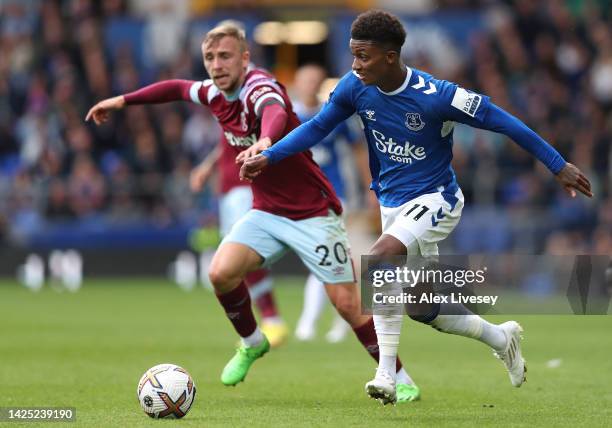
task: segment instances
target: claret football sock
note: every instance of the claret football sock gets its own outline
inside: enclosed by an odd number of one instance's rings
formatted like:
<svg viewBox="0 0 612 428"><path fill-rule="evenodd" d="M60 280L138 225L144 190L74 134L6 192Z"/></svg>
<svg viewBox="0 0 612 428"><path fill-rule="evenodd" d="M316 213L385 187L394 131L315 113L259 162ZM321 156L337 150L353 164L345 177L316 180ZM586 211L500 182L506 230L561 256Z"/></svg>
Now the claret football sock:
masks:
<svg viewBox="0 0 612 428"><path fill-rule="evenodd" d="M255 334L258 329L251 305L251 301L248 289L245 283L241 282L236 288L226 293L216 295L224 309L228 318L233 325L237 333L243 338L247 338Z"/></svg>
<svg viewBox="0 0 612 428"><path fill-rule="evenodd" d="M374 329L374 323L371 317L367 322L360 326L352 328L357 338L366 350L372 357L377 363L379 359L379 347L377 341L376 333Z"/></svg>

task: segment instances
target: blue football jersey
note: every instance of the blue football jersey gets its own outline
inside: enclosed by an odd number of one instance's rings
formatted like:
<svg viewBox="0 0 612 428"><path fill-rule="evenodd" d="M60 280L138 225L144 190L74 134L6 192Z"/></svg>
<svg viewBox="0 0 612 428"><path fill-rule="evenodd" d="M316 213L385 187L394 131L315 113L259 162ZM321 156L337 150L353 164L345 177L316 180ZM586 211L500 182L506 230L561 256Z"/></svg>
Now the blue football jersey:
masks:
<svg viewBox="0 0 612 428"><path fill-rule="evenodd" d="M424 72L407 68L407 75L403 84L395 91L386 93L375 86L366 86L351 72L344 76L330 96L330 102L339 104L343 109L352 108L361 118L369 149L370 167L373 179L371 187L376 193L382 206L395 207L423 194L441 191L453 196L457 188L455 175L451 166L454 123L460 122L480 127L485 117L489 101L488 97L467 91L450 82L436 79Z"/></svg>
<svg viewBox="0 0 612 428"><path fill-rule="evenodd" d="M356 112L361 119L368 144L370 168L373 180L371 187L377 194L380 204L387 207L397 207L423 194L441 192L452 206L456 200L454 196L457 189L455 174L451 166L454 124L458 122L504 134L540 160L555 175L566 166L566 161L555 149L521 121L491 102L488 97L466 90L451 82L437 79L422 71L406 68L407 74L403 85L389 94L372 85L365 86L352 71L344 76L330 96L329 101L316 116L290 133L261 154L274 163L311 147L321 140L341 122Z"/></svg>

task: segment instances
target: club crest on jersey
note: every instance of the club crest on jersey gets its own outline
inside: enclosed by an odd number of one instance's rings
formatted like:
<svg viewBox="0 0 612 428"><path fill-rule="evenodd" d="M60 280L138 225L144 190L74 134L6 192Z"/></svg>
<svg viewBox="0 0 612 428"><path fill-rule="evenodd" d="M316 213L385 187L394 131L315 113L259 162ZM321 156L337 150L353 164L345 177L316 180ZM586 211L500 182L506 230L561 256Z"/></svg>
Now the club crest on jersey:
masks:
<svg viewBox="0 0 612 428"><path fill-rule="evenodd" d="M376 121L375 115L375 111L373 110L365 110L366 118L367 119L371 121Z"/></svg>
<svg viewBox="0 0 612 428"><path fill-rule="evenodd" d="M406 113L406 117L405 126L412 131L419 131L423 129L425 125L425 121L424 123L421 118L419 113L408 112L410 113Z"/></svg>

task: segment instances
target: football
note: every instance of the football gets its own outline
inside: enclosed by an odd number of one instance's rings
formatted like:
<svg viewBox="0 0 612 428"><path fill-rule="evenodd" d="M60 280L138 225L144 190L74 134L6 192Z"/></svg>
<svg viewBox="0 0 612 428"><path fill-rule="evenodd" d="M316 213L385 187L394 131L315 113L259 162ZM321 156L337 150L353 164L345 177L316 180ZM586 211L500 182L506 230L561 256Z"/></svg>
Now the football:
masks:
<svg viewBox="0 0 612 428"><path fill-rule="evenodd" d="M196 387L191 377L187 371L181 367L173 364L159 364L147 370L141 378L138 384L137 391L138 400L145 413L152 418L163 418L178 419L184 417L190 409L194 401L196 393Z"/></svg>

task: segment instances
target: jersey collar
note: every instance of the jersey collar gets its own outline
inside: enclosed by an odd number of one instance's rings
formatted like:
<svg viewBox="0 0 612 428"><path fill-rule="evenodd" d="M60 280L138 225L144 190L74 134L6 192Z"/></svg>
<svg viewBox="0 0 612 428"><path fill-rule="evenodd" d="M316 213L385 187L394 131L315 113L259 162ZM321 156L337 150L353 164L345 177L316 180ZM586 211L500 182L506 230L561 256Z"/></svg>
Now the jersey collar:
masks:
<svg viewBox="0 0 612 428"><path fill-rule="evenodd" d="M395 90L391 92L386 92L382 90L377 86L376 88L382 93L389 96L397 95L405 90L411 78L412 72L411 68L407 66L406 67L406 71L407 71L405 80L404 81L400 87Z"/></svg>
<svg viewBox="0 0 612 428"><path fill-rule="evenodd" d="M221 91L226 100L230 102L236 101L239 98L240 92L242 88L241 87L237 89L235 89L237 90L231 93L228 93Z"/></svg>
<svg viewBox="0 0 612 428"><path fill-rule="evenodd" d="M226 100L230 102L236 101L239 97L242 89L242 85L241 87L237 88L235 92L231 93L228 93L221 91ZM245 79L248 74L255 68L254 63L250 62L247 67L245 74Z"/></svg>

